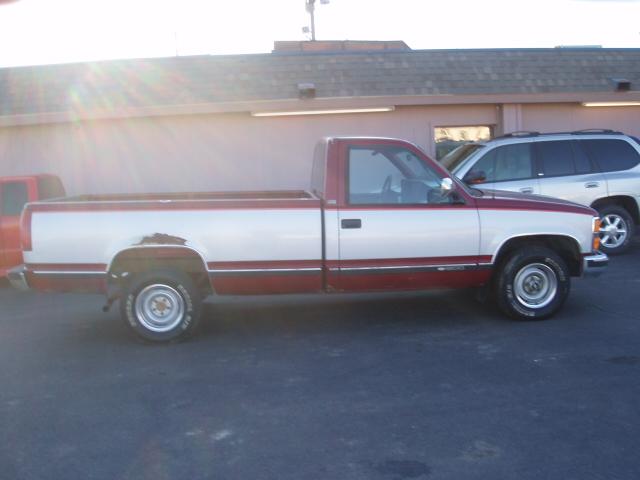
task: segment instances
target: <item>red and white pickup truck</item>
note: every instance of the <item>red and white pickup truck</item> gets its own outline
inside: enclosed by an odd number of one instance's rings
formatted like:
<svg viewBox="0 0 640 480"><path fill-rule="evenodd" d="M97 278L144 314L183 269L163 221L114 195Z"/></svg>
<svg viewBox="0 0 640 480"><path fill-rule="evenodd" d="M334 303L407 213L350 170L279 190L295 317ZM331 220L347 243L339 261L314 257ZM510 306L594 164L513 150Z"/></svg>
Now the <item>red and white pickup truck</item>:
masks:
<svg viewBox="0 0 640 480"><path fill-rule="evenodd" d="M538 319L553 315L562 305L570 290L570 277L602 271L609 259L598 251L598 214L588 207L549 198L469 188L458 181L414 145L400 140L369 138L329 138L320 142L315 151L311 191L291 191L89 196L28 204L22 215L22 245L26 263L9 274L13 285L45 290L106 292L109 303L119 299L124 321L136 334L150 341L168 341L188 336L198 325L203 299L211 294L279 294L325 292L350 292L490 286L499 307L512 317Z"/></svg>

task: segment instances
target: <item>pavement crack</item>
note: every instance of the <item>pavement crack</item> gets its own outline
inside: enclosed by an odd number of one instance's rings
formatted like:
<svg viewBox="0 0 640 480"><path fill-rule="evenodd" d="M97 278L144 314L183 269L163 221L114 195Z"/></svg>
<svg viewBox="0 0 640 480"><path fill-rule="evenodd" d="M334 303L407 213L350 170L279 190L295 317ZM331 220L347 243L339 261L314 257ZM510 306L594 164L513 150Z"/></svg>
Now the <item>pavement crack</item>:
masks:
<svg viewBox="0 0 640 480"><path fill-rule="evenodd" d="M627 317L633 320L640 320L638 317L631 315L630 317L628 313L609 309L606 309L595 303L585 302L585 305L599 311L600 312L610 316L622 316Z"/></svg>

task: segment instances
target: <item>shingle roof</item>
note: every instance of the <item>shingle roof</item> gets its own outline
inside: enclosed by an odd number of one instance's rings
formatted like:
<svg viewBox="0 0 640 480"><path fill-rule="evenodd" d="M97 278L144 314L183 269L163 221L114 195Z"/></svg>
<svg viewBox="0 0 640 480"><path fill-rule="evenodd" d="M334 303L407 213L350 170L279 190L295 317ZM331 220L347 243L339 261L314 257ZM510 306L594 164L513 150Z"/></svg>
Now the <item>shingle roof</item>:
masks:
<svg viewBox="0 0 640 480"><path fill-rule="evenodd" d="M607 92L614 90L611 78L625 78L631 81L631 90L640 90L640 49L588 49L417 50L413 51L269 54L181 57L123 60L0 69L0 115L11 115L107 108L159 106L298 98L298 83L315 83L317 98L374 96L499 94L506 93Z"/></svg>

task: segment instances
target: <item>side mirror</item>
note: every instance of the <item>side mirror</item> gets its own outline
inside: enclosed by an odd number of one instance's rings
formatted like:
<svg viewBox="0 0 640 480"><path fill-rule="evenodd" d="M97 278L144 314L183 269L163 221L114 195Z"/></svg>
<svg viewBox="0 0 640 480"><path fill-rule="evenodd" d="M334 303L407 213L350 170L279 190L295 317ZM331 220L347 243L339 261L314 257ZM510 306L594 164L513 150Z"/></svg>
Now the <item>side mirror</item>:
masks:
<svg viewBox="0 0 640 480"><path fill-rule="evenodd" d="M452 179L447 177L442 179L440 185L441 193L444 197L445 196L449 195L453 190L454 185Z"/></svg>
<svg viewBox="0 0 640 480"><path fill-rule="evenodd" d="M470 171L464 176L463 181L468 185L480 184L486 182L486 173L483 171Z"/></svg>
<svg viewBox="0 0 640 480"><path fill-rule="evenodd" d="M441 197L434 203L462 204L466 204L464 200L459 194L456 190L455 185L452 179L447 177L441 180L439 194L436 194L436 197ZM430 198L428 203L433 203Z"/></svg>

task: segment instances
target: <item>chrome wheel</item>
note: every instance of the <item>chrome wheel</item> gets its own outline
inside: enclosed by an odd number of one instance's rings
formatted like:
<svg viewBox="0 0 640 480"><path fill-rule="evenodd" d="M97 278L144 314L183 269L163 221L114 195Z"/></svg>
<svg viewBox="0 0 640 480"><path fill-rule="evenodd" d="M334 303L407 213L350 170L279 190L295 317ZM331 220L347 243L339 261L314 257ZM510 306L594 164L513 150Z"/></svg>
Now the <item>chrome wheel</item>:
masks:
<svg viewBox="0 0 640 480"><path fill-rule="evenodd" d="M623 245L628 235L628 226L623 217L614 213L605 215L601 219L601 227L600 234L601 244L605 247L613 249Z"/></svg>
<svg viewBox="0 0 640 480"><path fill-rule="evenodd" d="M139 292L135 301L135 314L139 322L148 330L161 333L170 331L181 323L185 310L185 302L182 296L173 288L167 285L159 284L153 284L145 287Z"/></svg>
<svg viewBox="0 0 640 480"><path fill-rule="evenodd" d="M516 275L514 281L514 289L515 295L519 303L528 308L535 309L543 308L553 301L557 291L558 286L558 282L556 274L553 269L546 265L541 263L534 263L524 266Z"/></svg>

